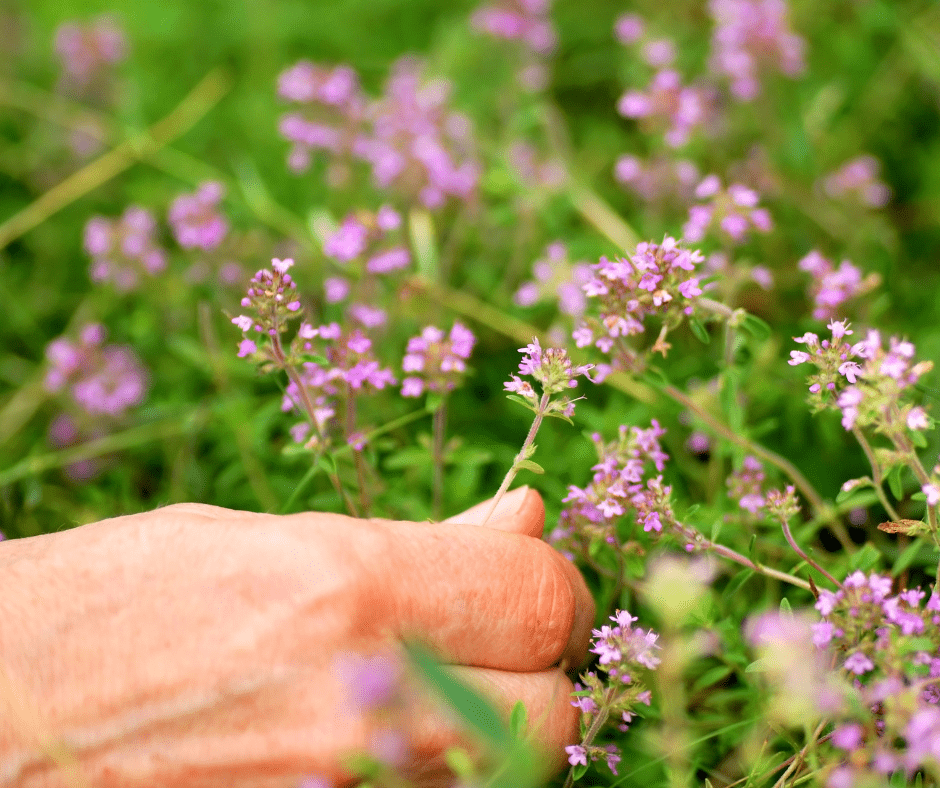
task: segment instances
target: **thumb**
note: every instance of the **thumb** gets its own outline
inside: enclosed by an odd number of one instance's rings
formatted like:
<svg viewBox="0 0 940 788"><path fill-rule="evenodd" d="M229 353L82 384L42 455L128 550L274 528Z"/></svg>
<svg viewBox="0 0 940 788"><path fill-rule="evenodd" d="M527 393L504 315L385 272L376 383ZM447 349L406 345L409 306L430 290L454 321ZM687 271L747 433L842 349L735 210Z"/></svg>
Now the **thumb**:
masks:
<svg viewBox="0 0 940 788"><path fill-rule="evenodd" d="M533 537L541 539L544 527L545 515L544 505L538 492L525 485L503 495L493 514L486 523L486 527ZM448 518L443 522L458 524L481 525L492 504L492 499L488 499L463 512Z"/></svg>

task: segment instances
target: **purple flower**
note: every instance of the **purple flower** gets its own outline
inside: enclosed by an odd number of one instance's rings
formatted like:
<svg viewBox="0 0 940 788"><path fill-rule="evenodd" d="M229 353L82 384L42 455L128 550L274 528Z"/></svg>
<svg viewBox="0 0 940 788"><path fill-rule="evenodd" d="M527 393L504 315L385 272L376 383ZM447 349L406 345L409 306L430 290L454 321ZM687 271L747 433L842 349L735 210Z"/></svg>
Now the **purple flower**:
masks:
<svg viewBox="0 0 940 788"><path fill-rule="evenodd" d="M77 22L65 22L55 31L55 50L62 63L65 83L82 94L95 83L107 78L111 66L125 59L127 51L126 35L112 18L104 16L84 25Z"/></svg>
<svg viewBox="0 0 940 788"><path fill-rule="evenodd" d="M587 753L585 748L580 745L571 745L565 747L565 750L568 755L568 763L573 766L580 765L587 765Z"/></svg>
<svg viewBox="0 0 940 788"><path fill-rule="evenodd" d="M215 181L202 183L194 194L185 194L176 198L169 208L169 221L175 237L180 246L187 249L197 248L206 251L213 249L221 244L229 229L228 221L217 209L223 195L223 186Z"/></svg>
<svg viewBox="0 0 940 788"><path fill-rule="evenodd" d="M155 237L157 226L152 213L137 206L130 206L120 218L111 220L95 216L86 225L84 233L84 247L92 258L90 277L94 282L110 282L118 291L125 292L136 289L142 275L151 276L162 271L166 265L166 254L157 244Z"/></svg>

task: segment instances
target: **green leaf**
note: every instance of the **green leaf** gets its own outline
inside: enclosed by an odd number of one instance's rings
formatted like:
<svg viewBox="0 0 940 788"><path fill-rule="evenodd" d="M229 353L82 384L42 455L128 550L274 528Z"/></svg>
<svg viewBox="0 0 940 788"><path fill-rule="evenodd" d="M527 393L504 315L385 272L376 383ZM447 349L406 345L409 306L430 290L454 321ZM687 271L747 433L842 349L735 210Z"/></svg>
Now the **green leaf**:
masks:
<svg viewBox="0 0 940 788"><path fill-rule="evenodd" d="M585 775L588 770L589 766L586 764L580 764L572 768L572 776L575 781L581 779Z"/></svg>
<svg viewBox="0 0 940 788"><path fill-rule="evenodd" d="M537 463L531 460L526 459L516 462L515 467L519 470L525 469L540 475L545 473L544 469Z"/></svg>
<svg viewBox="0 0 940 788"><path fill-rule="evenodd" d="M881 555L871 542L868 542L850 558L851 571L859 570L866 572L870 570L879 563L881 559Z"/></svg>
<svg viewBox="0 0 940 788"><path fill-rule="evenodd" d="M919 540L915 540L903 550L896 560L892 570L892 574L898 575L910 566L914 561L924 544Z"/></svg>
<svg viewBox="0 0 940 788"><path fill-rule="evenodd" d="M731 599L737 592L756 572L750 569L743 569L737 573L735 577L729 582L722 595L723 600Z"/></svg>
<svg viewBox="0 0 940 788"><path fill-rule="evenodd" d="M710 335L702 322L698 318L690 317L689 324L693 334L704 344L709 344L711 339Z"/></svg>
<svg viewBox="0 0 940 788"><path fill-rule="evenodd" d="M746 673L761 672L765 671L769 662L765 659L758 659L748 664L745 670Z"/></svg>
<svg viewBox="0 0 940 788"><path fill-rule="evenodd" d="M514 394L509 394L505 397L512 401L522 405L528 409L534 412L536 411L536 406L530 401L518 395Z"/></svg>
<svg viewBox="0 0 940 788"><path fill-rule="evenodd" d="M445 762L458 778L469 781L475 776L475 770L474 765L469 755L465 749L456 746L448 749L445 753Z"/></svg>
<svg viewBox="0 0 940 788"><path fill-rule="evenodd" d="M467 724L491 744L501 750L508 750L512 741L508 730L498 713L489 702L440 664L426 648L416 643L406 643L405 648L413 664L421 676L454 710Z"/></svg>
<svg viewBox="0 0 940 788"><path fill-rule="evenodd" d="M718 665L708 670L699 677L695 682L692 688L693 693L717 683L724 679L733 672L733 668L727 665Z"/></svg>
<svg viewBox="0 0 940 788"><path fill-rule="evenodd" d="M548 417L561 419L569 424L573 425L574 423L569 417L560 412L547 412L544 416Z"/></svg>
<svg viewBox="0 0 940 788"><path fill-rule="evenodd" d="M841 503L849 498L857 492L873 486L871 480L865 479L855 486L848 490L840 490L836 497L836 503Z"/></svg>
<svg viewBox="0 0 940 788"><path fill-rule="evenodd" d="M323 367L331 365L328 359L322 355L306 353L300 356L301 361L307 362L311 362Z"/></svg>
<svg viewBox="0 0 940 788"><path fill-rule="evenodd" d="M741 328L745 330L749 333L756 339L760 341L765 341L772 335L772 328L767 322L756 316L751 314L747 314L741 324Z"/></svg>
<svg viewBox="0 0 940 788"><path fill-rule="evenodd" d="M887 477L888 484L892 494L896 500L901 500L904 496L903 486L901 480L901 475L903 471L903 466L898 465L891 469Z"/></svg>
<svg viewBox="0 0 940 788"><path fill-rule="evenodd" d="M908 431L908 435L912 443L918 448L925 448L928 446L928 442L922 433L915 431Z"/></svg>
<svg viewBox="0 0 940 788"><path fill-rule="evenodd" d="M425 404L426 411L433 414L440 408L444 401L444 397L439 393L433 392L428 394Z"/></svg>
<svg viewBox="0 0 940 788"><path fill-rule="evenodd" d="M335 475L338 473L335 459L331 452L321 456L318 461L318 465L329 475Z"/></svg>
<svg viewBox="0 0 940 788"><path fill-rule="evenodd" d="M792 609L787 597L784 596L781 600L779 606L780 612L788 615L792 616Z"/></svg>
<svg viewBox="0 0 940 788"><path fill-rule="evenodd" d="M525 736L527 724L527 710L523 702L519 699L514 706L511 713L509 722L510 734L513 738L520 739Z"/></svg>

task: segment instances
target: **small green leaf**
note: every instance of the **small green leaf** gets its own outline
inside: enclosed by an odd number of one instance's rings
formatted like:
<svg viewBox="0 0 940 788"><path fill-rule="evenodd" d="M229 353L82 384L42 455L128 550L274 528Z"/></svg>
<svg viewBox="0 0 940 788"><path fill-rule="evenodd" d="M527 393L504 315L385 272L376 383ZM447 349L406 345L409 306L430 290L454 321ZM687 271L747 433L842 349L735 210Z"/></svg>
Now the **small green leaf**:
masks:
<svg viewBox="0 0 940 788"><path fill-rule="evenodd" d="M425 405L426 411L433 414L440 408L444 401L444 397L438 393L429 393L426 400Z"/></svg>
<svg viewBox="0 0 940 788"><path fill-rule="evenodd" d="M729 582L722 595L723 600L731 599L738 590L755 574L754 570L748 569L743 569Z"/></svg>
<svg viewBox="0 0 940 788"><path fill-rule="evenodd" d="M323 355L306 353L299 356L302 362L311 362L316 364L319 366L329 366L330 364L329 360Z"/></svg>
<svg viewBox="0 0 940 788"><path fill-rule="evenodd" d="M787 597L784 596L780 602L779 608L781 613L792 616L792 609Z"/></svg>
<svg viewBox="0 0 940 788"><path fill-rule="evenodd" d="M698 318L690 317L689 324L693 334L704 344L709 344L711 339L710 335L702 322Z"/></svg>
<svg viewBox="0 0 940 788"><path fill-rule="evenodd" d="M873 484L870 479L866 478L861 480L857 485L847 490L840 490L836 497L836 503L841 503L860 490L873 486Z"/></svg>
<svg viewBox="0 0 940 788"><path fill-rule="evenodd" d="M572 776L575 781L581 779L585 775L589 768L587 764L580 764L572 768Z"/></svg>
<svg viewBox="0 0 940 788"><path fill-rule="evenodd" d="M767 322L756 316L751 314L747 314L741 324L741 328L745 330L749 333L756 339L760 341L766 341L771 335L772 331L771 327Z"/></svg>
<svg viewBox="0 0 940 788"><path fill-rule="evenodd" d="M324 454L319 458L318 463L321 468L329 474L336 475L338 471L334 456L331 454Z"/></svg>
<svg viewBox="0 0 940 788"><path fill-rule="evenodd" d="M448 749L445 753L445 761L447 765L456 776L462 780L472 780L475 775L475 770L474 765L469 755L465 749L456 746Z"/></svg>
<svg viewBox="0 0 940 788"><path fill-rule="evenodd" d="M569 417L560 412L547 412L544 416L548 417L561 419L569 424L573 425L574 423Z"/></svg>
<svg viewBox="0 0 940 788"><path fill-rule="evenodd" d="M530 401L518 395L514 394L509 394L505 397L512 401L522 405L531 411L535 412L536 408L534 404Z"/></svg>
<svg viewBox="0 0 940 788"><path fill-rule="evenodd" d="M523 701L517 701L512 710L509 723L510 729L510 733L513 737L518 739L523 738L526 732L527 722L527 711Z"/></svg>
<svg viewBox="0 0 940 788"><path fill-rule="evenodd" d="M928 446L928 442L922 433L915 431L908 431L908 435L911 441L916 447L921 448L925 448Z"/></svg>
<svg viewBox="0 0 940 788"><path fill-rule="evenodd" d="M769 661L765 659L759 659L752 662L745 667L745 673L762 672L766 670Z"/></svg>
<svg viewBox="0 0 940 788"><path fill-rule="evenodd" d="M545 473L544 469L537 463L531 460L526 459L518 461L515 465L517 469L520 470L524 469L540 475Z"/></svg>
<svg viewBox="0 0 940 788"><path fill-rule="evenodd" d="M904 467L899 465L891 469L887 477L888 484L892 494L897 500L901 500L904 496L903 486L901 480L901 475Z"/></svg>
<svg viewBox="0 0 940 788"><path fill-rule="evenodd" d="M733 672L733 668L727 665L719 665L708 670L699 677L695 682L692 688L692 692L696 692L719 682L724 679Z"/></svg>

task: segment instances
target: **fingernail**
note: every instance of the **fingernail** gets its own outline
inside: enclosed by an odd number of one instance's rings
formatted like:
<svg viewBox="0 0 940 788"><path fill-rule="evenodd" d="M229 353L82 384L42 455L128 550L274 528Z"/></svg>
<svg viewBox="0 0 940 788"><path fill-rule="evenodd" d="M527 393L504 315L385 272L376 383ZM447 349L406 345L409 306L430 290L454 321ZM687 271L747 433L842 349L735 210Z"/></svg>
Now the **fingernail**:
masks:
<svg viewBox="0 0 940 788"><path fill-rule="evenodd" d="M520 509L524 501L529 490L526 484L507 493L502 497L492 515L490 519L498 519L504 517L509 517L517 513Z"/></svg>

